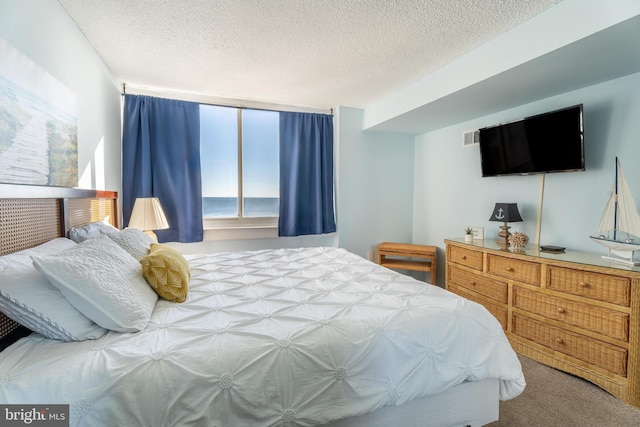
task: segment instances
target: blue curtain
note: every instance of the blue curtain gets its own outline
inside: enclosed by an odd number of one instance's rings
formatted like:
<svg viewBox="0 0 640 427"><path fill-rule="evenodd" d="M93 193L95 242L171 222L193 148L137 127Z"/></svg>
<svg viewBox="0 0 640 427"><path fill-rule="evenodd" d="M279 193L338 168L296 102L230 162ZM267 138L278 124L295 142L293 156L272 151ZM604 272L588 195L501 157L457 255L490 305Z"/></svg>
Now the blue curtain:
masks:
<svg viewBox="0 0 640 427"><path fill-rule="evenodd" d="M203 241L203 226L200 155L200 120L198 103L187 102L135 95L126 95L124 104L122 166L122 205L124 226L128 224L135 199L139 197L158 197L165 212L170 229L156 231L159 242L175 241L182 242Z"/></svg>
<svg viewBox="0 0 640 427"><path fill-rule="evenodd" d="M330 115L288 112L280 112L280 193L279 236L293 236L330 233L336 231L334 211L333 149L333 117Z"/></svg>

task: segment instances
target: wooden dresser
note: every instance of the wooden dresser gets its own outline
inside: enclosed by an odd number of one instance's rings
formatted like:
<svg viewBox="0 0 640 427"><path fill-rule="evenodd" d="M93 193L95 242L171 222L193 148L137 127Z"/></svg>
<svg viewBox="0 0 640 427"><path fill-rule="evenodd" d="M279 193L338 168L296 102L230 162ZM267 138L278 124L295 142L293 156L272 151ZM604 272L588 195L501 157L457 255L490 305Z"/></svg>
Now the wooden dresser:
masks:
<svg viewBox="0 0 640 427"><path fill-rule="evenodd" d="M502 249L492 241L476 241L467 244L461 239L446 240L446 289L484 305L501 323L514 349L521 354L545 364L591 381L628 404L640 407L640 269L604 260L599 255L575 252L557 254L547 253L530 248L520 251Z"/></svg>

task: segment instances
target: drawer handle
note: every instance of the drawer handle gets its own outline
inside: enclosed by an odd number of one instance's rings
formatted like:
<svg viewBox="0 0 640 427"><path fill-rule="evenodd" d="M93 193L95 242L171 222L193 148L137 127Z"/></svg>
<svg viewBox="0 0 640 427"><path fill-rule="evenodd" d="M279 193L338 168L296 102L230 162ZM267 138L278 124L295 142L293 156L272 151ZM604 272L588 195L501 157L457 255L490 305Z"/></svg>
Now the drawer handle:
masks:
<svg viewBox="0 0 640 427"><path fill-rule="evenodd" d="M588 282L580 282L579 285L581 288L589 288L589 286L590 286Z"/></svg>
<svg viewBox="0 0 640 427"><path fill-rule="evenodd" d="M562 314L566 313L566 309L565 308L559 307L557 310L558 313Z"/></svg>
<svg viewBox="0 0 640 427"><path fill-rule="evenodd" d="M509 272L514 272L514 268L512 267L507 267L506 271L507 270Z"/></svg>
<svg viewBox="0 0 640 427"><path fill-rule="evenodd" d="M470 285L475 286L476 286L476 282L474 281L470 281Z"/></svg>
<svg viewBox="0 0 640 427"><path fill-rule="evenodd" d="M564 343L563 339L559 338L556 338L555 340L556 344L561 345L565 344Z"/></svg>
<svg viewBox="0 0 640 427"><path fill-rule="evenodd" d="M462 260L466 260L467 259L466 255L462 255L461 258Z"/></svg>

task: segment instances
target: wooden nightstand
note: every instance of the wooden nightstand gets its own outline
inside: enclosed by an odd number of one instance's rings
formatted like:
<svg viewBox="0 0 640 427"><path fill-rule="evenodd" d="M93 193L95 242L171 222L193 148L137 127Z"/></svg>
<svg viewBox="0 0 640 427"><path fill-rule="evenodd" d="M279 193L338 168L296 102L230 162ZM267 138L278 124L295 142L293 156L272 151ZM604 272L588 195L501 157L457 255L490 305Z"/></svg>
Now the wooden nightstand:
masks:
<svg viewBox="0 0 640 427"><path fill-rule="evenodd" d="M377 250L377 263L391 269L422 271L430 273L430 283L436 284L436 246L432 246L409 244L385 242L378 245ZM417 260L410 258L419 258Z"/></svg>

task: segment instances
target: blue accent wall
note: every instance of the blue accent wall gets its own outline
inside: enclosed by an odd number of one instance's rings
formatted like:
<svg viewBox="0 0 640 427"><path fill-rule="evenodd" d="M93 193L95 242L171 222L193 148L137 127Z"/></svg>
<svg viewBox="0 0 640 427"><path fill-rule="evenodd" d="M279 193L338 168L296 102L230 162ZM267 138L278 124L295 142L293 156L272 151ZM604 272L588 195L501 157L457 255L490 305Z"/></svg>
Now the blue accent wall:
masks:
<svg viewBox="0 0 640 427"><path fill-rule="evenodd" d="M615 156L619 157L636 202L640 201L640 170L638 163L640 156L640 72L574 91L569 92L417 136L415 141L413 241L429 241L444 248L443 239L451 237L462 237L465 225L485 227L485 238L496 239L500 224L488 221L495 202L516 202L524 221L511 224L511 231L523 231L530 237L530 246L535 246L538 219L540 219L540 244L563 246L569 249L604 254L606 249L590 240L589 235L596 231L606 202L613 186L615 170ZM585 172L545 174L543 181L540 175L481 178L479 146L463 147L463 132L470 130L580 103L584 105Z"/></svg>

